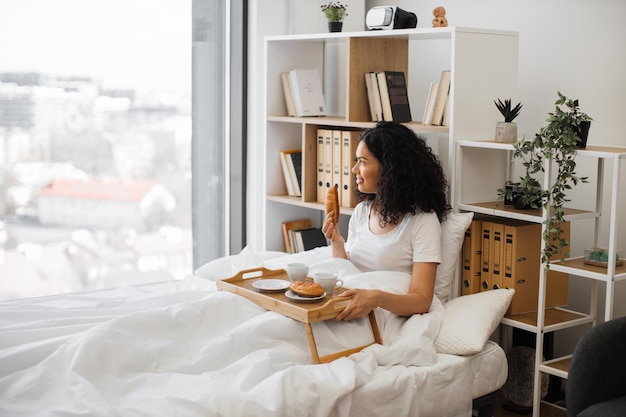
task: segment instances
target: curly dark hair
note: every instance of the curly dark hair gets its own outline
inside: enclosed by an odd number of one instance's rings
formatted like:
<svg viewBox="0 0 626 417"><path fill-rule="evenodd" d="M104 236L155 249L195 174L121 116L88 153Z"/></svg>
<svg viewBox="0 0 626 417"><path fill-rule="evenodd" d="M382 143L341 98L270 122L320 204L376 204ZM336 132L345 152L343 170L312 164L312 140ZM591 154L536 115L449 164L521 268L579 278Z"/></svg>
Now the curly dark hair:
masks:
<svg viewBox="0 0 626 417"><path fill-rule="evenodd" d="M380 216L382 226L389 224L397 224L405 213L415 214L419 210L426 212L435 212L440 221L444 220L447 214L451 209L447 199L447 188L448 184L438 157L434 154L423 138L419 137L410 129L402 124L390 122L379 122L374 128L366 129L359 137L359 141L363 142L380 163L381 170L378 182L378 190L376 194L365 194L355 190L358 201L373 200L374 205Z"/></svg>

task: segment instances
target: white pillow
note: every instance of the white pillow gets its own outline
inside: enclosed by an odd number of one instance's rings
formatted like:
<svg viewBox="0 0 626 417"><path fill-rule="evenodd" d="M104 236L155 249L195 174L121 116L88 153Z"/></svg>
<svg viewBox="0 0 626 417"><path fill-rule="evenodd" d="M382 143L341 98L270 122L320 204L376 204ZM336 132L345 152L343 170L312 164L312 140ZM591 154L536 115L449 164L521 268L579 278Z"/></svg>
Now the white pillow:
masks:
<svg viewBox="0 0 626 417"><path fill-rule="evenodd" d="M438 335L435 341L435 347L438 353L444 353L458 355L470 355L480 352L489 338L498 326L508 308L514 294L515 289L496 289L458 297L451 300L444 304L444 318Z"/></svg>
<svg viewBox="0 0 626 417"><path fill-rule="evenodd" d="M465 234L471 223L473 218L473 212L466 213L454 213L448 214L446 219L442 222L441 227L442 231L441 240L442 259L437 269L435 285L435 295L444 303L449 299L451 288L457 265L460 261L459 254L461 249Z"/></svg>

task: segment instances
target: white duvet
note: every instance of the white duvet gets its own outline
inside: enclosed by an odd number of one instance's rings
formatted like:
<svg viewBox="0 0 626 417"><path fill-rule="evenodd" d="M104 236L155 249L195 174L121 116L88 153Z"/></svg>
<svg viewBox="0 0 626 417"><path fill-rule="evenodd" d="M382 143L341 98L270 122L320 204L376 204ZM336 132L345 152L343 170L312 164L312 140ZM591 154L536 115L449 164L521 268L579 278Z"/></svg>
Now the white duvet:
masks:
<svg viewBox="0 0 626 417"><path fill-rule="evenodd" d="M354 355L321 365L313 364L303 324L257 306L243 297L216 289L214 281L189 276L183 281L85 294L77 294L24 301L0 303L0 416L227 416L449 416L467 414L471 408L470 371L459 357L436 354L433 343L443 319L443 306L436 298L429 314L400 318L382 310L375 312L384 345L375 344ZM373 339L367 318L350 323L329 321L312 325L320 355L370 343ZM346 287L376 287L391 291L406 291L409 275L389 272L357 273L347 261L328 260L312 264L311 270L333 270L340 273Z"/></svg>

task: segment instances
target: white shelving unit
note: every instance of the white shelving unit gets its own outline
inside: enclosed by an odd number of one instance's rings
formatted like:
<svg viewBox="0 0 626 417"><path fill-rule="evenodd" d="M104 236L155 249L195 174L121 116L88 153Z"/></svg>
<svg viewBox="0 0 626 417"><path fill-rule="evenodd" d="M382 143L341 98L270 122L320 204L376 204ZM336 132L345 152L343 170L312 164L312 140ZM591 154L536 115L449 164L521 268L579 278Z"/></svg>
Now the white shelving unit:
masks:
<svg viewBox="0 0 626 417"><path fill-rule="evenodd" d="M560 307L545 309L547 270L540 267L538 303L538 312L504 317L502 324L536 333L536 347L534 388L534 401L533 416L539 416L541 400L541 374L545 373L567 379L571 355L544 361L543 345L545 334L572 327L587 324L596 325L598 303L602 301L605 306L604 322L612 318L615 283L626 279L626 266L617 266L610 262L607 268L585 264L583 253L561 261L552 261L549 269L592 280L589 312L580 312ZM457 209L538 223L542 223L542 233L545 229L544 222L547 218L547 209L518 210L497 202L497 189L502 187L506 180L514 180L512 159L513 144L496 143L492 141L470 141L462 140L457 142ZM618 217L617 213L620 188L620 167L626 156L626 148L618 147L589 146L577 151L577 160L590 157L596 161L595 192L595 209L589 210L566 209L566 220L572 222L587 219L594 219L594 232L588 243L587 247L608 246L608 259L615 259L617 248ZM606 172L610 174L611 184L609 208L603 208ZM608 217L609 233L607 246L600 242L601 221ZM543 184L551 184L551 162L546 159ZM601 298L598 288L600 282L606 283L606 293Z"/></svg>
<svg viewBox="0 0 626 417"><path fill-rule="evenodd" d="M497 122L500 116L492 101L498 97L517 98L518 52L518 32L453 27L439 28L330 33L282 36L272 36L265 38L264 110L265 124L262 136L264 154L259 156L265 161L262 171L265 201L262 207L264 220L260 236L265 250L283 250L281 227L283 221L306 217L311 219L314 226L320 226L323 219L323 205L316 202L315 171L317 128L364 129L375 125L370 119L364 77L365 72L392 70L405 71L413 122L405 123L419 134L427 136L429 144L438 154L450 183L452 196L454 196L455 144L456 138L473 139L492 136ZM322 76L328 116L301 118L287 117L280 77L280 73L296 68L317 68ZM420 123L430 83L439 80L442 70L451 70L450 109L450 127L425 126ZM287 197L278 156L279 150L301 148L303 152L303 194L301 198ZM342 214L348 216L353 209L342 207ZM347 227L347 220L340 223Z"/></svg>

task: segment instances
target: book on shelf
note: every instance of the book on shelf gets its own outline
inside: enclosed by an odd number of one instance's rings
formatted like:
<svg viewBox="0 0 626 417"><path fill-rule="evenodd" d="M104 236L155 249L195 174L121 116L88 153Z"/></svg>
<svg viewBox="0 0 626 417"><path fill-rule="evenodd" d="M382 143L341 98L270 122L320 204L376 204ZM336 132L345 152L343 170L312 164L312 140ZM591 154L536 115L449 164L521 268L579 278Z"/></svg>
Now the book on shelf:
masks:
<svg viewBox="0 0 626 417"><path fill-rule="evenodd" d="M281 165L281 170L282 170L286 188L287 190L287 195L294 196L295 194L288 163L285 154L281 151L279 154L279 158Z"/></svg>
<svg viewBox="0 0 626 417"><path fill-rule="evenodd" d="M288 193L291 196L301 196L302 184L302 151L299 149L294 149L292 150L286 150L280 151L281 165L282 166Z"/></svg>
<svg viewBox="0 0 626 417"><path fill-rule="evenodd" d="M450 127L450 95L448 94L446 99L442 121L442 126Z"/></svg>
<svg viewBox="0 0 626 417"><path fill-rule="evenodd" d="M412 120L405 77L404 72L398 71L383 71L377 73L377 77L384 121L404 122L408 122Z"/></svg>
<svg viewBox="0 0 626 417"><path fill-rule="evenodd" d="M290 89L289 74L288 72L282 72L281 75L281 81L287 114L288 116L292 117L296 116L295 103L294 105L293 96Z"/></svg>
<svg viewBox="0 0 626 417"><path fill-rule="evenodd" d="M295 252L300 252L310 250L319 247L328 246L328 242L325 237L321 229L322 228L309 228L303 229L293 230L294 240L294 244Z"/></svg>
<svg viewBox="0 0 626 417"><path fill-rule="evenodd" d="M430 82L429 93L427 97L422 123L424 125L430 125L432 121L435 101L436 100L439 82Z"/></svg>
<svg viewBox="0 0 626 417"><path fill-rule="evenodd" d="M292 237L292 231L302 229L306 229L311 228L311 223L310 219L298 219L296 220L288 221L281 223L283 237L285 248L285 252L290 253L294 253L295 251L293 244Z"/></svg>
<svg viewBox="0 0 626 417"><path fill-rule="evenodd" d="M294 190L296 196L302 196L302 151L298 150L300 151L291 152L286 155L289 159L289 166L290 170L291 178L294 183Z"/></svg>
<svg viewBox="0 0 626 417"><path fill-rule="evenodd" d="M441 74L435 102L431 125L441 125L442 123L444 110L447 99L449 92L451 81L451 70L444 70Z"/></svg>
<svg viewBox="0 0 626 417"><path fill-rule="evenodd" d="M326 114L325 100L323 92L323 88L319 71L315 69L293 69L289 71L290 89L293 99L296 114L298 117L309 116L320 116Z"/></svg>
<svg viewBox="0 0 626 417"><path fill-rule="evenodd" d="M372 91L371 97L372 103L374 110L374 116L373 121L383 121L382 105L378 82L377 72L370 72L366 74L370 79L372 87L371 91ZM370 97L368 94L368 100Z"/></svg>
<svg viewBox="0 0 626 417"><path fill-rule="evenodd" d="M352 172L352 168L358 142L358 137L361 131L350 131L344 130L342 133L342 142L341 157L342 163L341 167L340 204L343 207L355 207L357 202L354 192L354 188L356 187L355 176Z"/></svg>
<svg viewBox="0 0 626 417"><path fill-rule="evenodd" d="M372 80L369 72L364 74L366 89L366 95L368 99L368 107L370 111L370 117L372 121L377 121L376 117L376 113L374 105L374 100L373 95L374 93Z"/></svg>

